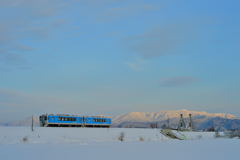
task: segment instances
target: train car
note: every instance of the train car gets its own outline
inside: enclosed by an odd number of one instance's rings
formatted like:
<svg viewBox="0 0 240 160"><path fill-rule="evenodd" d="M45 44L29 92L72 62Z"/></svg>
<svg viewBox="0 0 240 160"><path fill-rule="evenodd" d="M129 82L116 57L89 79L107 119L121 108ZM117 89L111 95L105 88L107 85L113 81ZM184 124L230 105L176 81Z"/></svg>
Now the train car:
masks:
<svg viewBox="0 0 240 160"><path fill-rule="evenodd" d="M111 125L111 118L100 116L80 116L74 115L56 114L44 114L39 117L40 125L42 127L94 127L109 128Z"/></svg>

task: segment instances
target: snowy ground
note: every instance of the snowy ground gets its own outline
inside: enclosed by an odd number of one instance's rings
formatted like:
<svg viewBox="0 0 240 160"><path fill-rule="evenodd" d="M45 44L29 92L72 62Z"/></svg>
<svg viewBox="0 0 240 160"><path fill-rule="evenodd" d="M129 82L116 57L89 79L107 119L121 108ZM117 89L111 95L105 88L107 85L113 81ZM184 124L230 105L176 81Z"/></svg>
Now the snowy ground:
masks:
<svg viewBox="0 0 240 160"><path fill-rule="evenodd" d="M214 139L214 133L191 132L185 133L189 140L182 141L176 140L171 140L163 136L158 129L130 129L112 128L108 129L104 128L37 128L32 133L29 127L0 127L0 159L9 160L36 160L49 159L64 160L72 158L77 159L96 159L100 160L105 159L113 160L134 159L142 160L151 159L165 159L172 160L176 159L193 160L199 160L208 159L215 160L238 159L239 155L240 141L239 139ZM124 141L120 142L118 138L122 131L124 134Z"/></svg>

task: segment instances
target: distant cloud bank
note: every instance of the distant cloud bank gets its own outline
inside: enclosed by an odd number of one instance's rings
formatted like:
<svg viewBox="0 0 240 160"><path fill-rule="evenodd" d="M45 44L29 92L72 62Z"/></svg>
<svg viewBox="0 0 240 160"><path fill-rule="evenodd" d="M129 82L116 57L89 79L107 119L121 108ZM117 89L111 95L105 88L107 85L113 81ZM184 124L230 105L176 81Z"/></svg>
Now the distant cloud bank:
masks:
<svg viewBox="0 0 240 160"><path fill-rule="evenodd" d="M161 79L160 82L161 86L168 87L177 87L186 86L198 81L198 79L194 77L188 76L180 76L176 77L172 77Z"/></svg>

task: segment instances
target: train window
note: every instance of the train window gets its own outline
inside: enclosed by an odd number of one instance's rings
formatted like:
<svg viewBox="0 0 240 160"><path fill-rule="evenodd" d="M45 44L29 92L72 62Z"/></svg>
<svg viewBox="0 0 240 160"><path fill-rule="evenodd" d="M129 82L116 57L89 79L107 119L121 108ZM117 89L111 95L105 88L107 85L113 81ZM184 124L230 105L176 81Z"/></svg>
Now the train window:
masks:
<svg viewBox="0 0 240 160"><path fill-rule="evenodd" d="M58 117L58 120L61 121L76 121L76 118L72 117Z"/></svg>
<svg viewBox="0 0 240 160"><path fill-rule="evenodd" d="M103 123L108 121L105 119L97 118L93 118L93 122L100 122Z"/></svg>

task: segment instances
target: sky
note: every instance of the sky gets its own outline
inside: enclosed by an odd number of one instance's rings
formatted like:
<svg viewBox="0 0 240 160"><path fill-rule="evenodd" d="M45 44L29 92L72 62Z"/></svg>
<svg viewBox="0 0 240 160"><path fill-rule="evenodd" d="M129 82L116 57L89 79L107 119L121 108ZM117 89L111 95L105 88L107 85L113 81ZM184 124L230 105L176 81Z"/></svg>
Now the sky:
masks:
<svg viewBox="0 0 240 160"><path fill-rule="evenodd" d="M199 1L185 0L43 0L0 0L0 121L9 121L46 113L62 113L92 115L108 115L112 116L129 112L155 112L163 110L173 110L184 109L204 111L215 113L232 113L240 117L240 28L240 13L238 0L203 0Z"/></svg>

